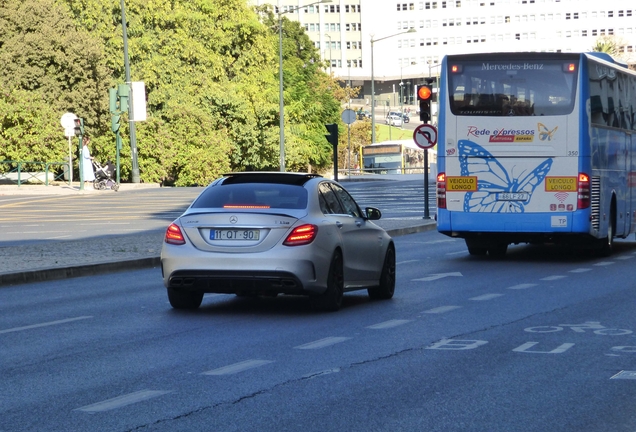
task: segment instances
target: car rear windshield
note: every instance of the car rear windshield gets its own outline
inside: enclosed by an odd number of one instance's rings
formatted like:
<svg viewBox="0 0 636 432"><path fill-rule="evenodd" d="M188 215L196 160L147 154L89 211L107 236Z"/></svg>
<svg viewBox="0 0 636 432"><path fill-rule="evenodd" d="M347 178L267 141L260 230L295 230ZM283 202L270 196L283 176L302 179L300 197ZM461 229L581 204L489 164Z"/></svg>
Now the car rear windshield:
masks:
<svg viewBox="0 0 636 432"><path fill-rule="evenodd" d="M238 183L230 184L218 183L205 189L192 205L192 208L215 208L238 209L302 209L307 207L307 190L301 186L285 184L265 183Z"/></svg>

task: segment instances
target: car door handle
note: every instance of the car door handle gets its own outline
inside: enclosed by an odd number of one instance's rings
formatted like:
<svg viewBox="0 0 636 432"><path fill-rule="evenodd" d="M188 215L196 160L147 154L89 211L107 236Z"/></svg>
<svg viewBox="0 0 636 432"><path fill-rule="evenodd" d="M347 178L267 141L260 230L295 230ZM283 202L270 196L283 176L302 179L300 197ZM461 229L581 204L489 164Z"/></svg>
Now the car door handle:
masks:
<svg viewBox="0 0 636 432"><path fill-rule="evenodd" d="M361 221L356 221L356 226L359 227L363 224L362 223Z"/></svg>
<svg viewBox="0 0 636 432"><path fill-rule="evenodd" d="M343 223L339 222L341 221L336 221L335 223L338 228L342 228L343 227Z"/></svg>

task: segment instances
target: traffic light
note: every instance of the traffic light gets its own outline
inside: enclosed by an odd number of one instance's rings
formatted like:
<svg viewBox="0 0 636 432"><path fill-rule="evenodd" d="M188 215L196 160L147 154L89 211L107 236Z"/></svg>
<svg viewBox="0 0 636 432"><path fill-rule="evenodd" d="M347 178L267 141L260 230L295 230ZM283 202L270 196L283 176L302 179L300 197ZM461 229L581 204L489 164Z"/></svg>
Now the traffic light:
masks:
<svg viewBox="0 0 636 432"><path fill-rule="evenodd" d="M330 124L326 124L325 126L329 134L325 134L326 137L328 142L332 144L335 148L337 148L338 142L338 125L334 123Z"/></svg>
<svg viewBox="0 0 636 432"><path fill-rule="evenodd" d="M117 93L117 89L113 88L109 88L109 106L111 117L111 128L112 132L117 133L120 127L120 118L119 103L119 99Z"/></svg>
<svg viewBox="0 0 636 432"><path fill-rule="evenodd" d="M422 85L417 87L417 98L419 102L420 114L420 121L427 122L431 120L431 110L432 88L430 85Z"/></svg>
<svg viewBox="0 0 636 432"><path fill-rule="evenodd" d="M76 135L83 136L84 134L84 122L82 118L75 118L74 121L74 134Z"/></svg>

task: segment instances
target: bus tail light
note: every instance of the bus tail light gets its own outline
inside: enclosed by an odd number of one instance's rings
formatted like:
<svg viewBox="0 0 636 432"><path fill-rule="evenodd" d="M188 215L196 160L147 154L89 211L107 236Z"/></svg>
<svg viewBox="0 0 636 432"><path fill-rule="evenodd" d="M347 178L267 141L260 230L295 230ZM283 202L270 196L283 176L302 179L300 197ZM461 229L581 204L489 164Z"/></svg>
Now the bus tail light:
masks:
<svg viewBox="0 0 636 432"><path fill-rule="evenodd" d="M583 173L579 173L578 178L578 186L577 209L585 209L590 207L591 201L591 184L589 175Z"/></svg>
<svg viewBox="0 0 636 432"><path fill-rule="evenodd" d="M444 172L442 172L437 174L437 187L436 191L437 199L437 209L446 209L446 177Z"/></svg>

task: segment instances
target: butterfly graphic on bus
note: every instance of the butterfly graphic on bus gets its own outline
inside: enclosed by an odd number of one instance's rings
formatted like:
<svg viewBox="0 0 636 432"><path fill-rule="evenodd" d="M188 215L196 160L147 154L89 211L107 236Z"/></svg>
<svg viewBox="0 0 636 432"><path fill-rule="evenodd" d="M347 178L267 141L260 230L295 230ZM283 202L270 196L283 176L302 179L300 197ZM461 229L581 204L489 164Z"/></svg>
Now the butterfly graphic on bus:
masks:
<svg viewBox="0 0 636 432"><path fill-rule="evenodd" d="M476 143L469 140L459 140L458 145L461 176L478 176L477 191L473 192L467 192L464 198L464 212L516 213L523 213L526 206L529 202L536 187L541 184L551 168L553 160L549 158L541 162L533 170L523 169L517 173L516 166L512 166L509 171L487 150ZM509 200L505 197L515 197ZM535 159L525 159L526 161Z"/></svg>
<svg viewBox="0 0 636 432"><path fill-rule="evenodd" d="M543 124L542 123L538 123L538 125L539 137L541 141L551 141L553 137L554 134L558 128L558 126L551 130Z"/></svg>

